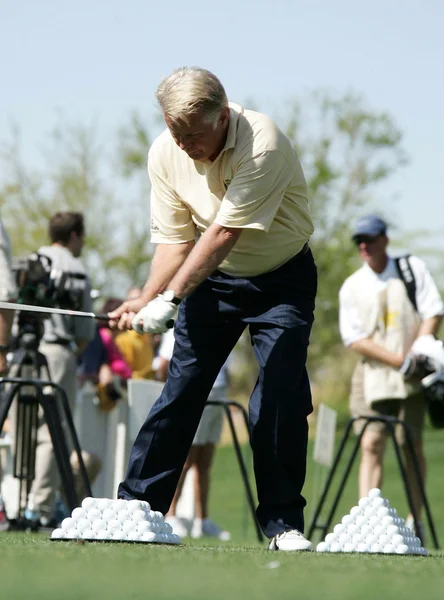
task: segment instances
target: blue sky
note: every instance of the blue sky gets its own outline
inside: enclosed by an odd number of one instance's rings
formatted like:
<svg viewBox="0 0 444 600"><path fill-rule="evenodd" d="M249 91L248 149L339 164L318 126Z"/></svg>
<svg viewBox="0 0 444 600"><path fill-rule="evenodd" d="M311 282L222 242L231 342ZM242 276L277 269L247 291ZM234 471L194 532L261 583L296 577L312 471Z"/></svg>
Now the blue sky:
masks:
<svg viewBox="0 0 444 600"><path fill-rule="evenodd" d="M375 0L365 3L348 0L275 0L271 1L227 0L223 2L114 0L0 0L0 56L2 89L0 95L0 141L7 137L9 123L13 120L21 126L25 156L30 164L38 164L40 147L55 121L58 108L71 119L87 123L97 117L102 133L111 134L122 123L130 110L136 108L148 116L155 107L153 94L160 79L178 66L196 64L212 70L221 78L233 102L253 98L263 111L319 87L341 92L352 90L363 94L371 108L388 111L405 134L405 146L411 162L390 184L390 190L399 195L392 214L402 230L421 228L442 229L444 174L443 164L444 107L444 3L439 0ZM444 247L439 235L436 243Z"/></svg>

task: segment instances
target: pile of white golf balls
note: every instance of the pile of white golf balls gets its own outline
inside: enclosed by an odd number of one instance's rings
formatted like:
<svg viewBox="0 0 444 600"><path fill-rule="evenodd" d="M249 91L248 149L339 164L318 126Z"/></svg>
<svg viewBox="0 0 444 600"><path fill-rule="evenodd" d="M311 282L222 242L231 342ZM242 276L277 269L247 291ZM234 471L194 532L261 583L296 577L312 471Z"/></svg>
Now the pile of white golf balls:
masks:
<svg viewBox="0 0 444 600"><path fill-rule="evenodd" d="M336 525L331 533L327 534L324 541L319 543L316 548L317 552L347 553L352 552L365 553L404 554L413 554L428 555L427 550L421 546L421 542L419 538L413 535L412 530L406 527L405 520L399 517L395 509L390 507L388 500L383 498L379 489L375 488L370 491L368 496L360 499L358 505L353 507L348 514L343 517L341 522Z"/></svg>
<svg viewBox="0 0 444 600"><path fill-rule="evenodd" d="M157 543L180 544L180 537L173 533L171 525L165 522L162 513L152 510L148 502L136 500L115 500L104 498L97 498L87 497L82 501L82 505L73 510L71 516L64 519L60 528L55 529L51 534L51 539L69 539L131 541L151 543Z"/></svg>

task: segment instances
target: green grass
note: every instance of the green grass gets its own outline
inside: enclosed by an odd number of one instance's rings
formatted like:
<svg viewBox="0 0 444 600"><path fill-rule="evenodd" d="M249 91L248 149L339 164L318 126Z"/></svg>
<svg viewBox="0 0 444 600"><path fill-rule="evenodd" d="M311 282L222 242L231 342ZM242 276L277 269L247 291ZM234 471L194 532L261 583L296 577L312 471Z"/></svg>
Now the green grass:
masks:
<svg viewBox="0 0 444 600"><path fill-rule="evenodd" d="M211 542L185 543L183 547L130 544L52 542L42 535L5 533L0 535L0 599L121 599L168 599L219 600L286 598L370 599L413 598L426 596L428 600L441 599L444 595L443 553L437 550L429 557L358 555L338 555L270 553L256 541L245 503L236 461L231 446L218 449L215 466L211 511L213 518L233 533L233 542L219 546ZM442 433L427 432L426 446L429 463L429 481L428 492L438 533L444 535L444 507L441 503ZM392 450L387 455L384 494L401 515L406 513L406 504ZM334 522L338 521L356 502L356 466L346 488ZM305 493L308 499L307 516L311 513L315 468L310 460Z"/></svg>

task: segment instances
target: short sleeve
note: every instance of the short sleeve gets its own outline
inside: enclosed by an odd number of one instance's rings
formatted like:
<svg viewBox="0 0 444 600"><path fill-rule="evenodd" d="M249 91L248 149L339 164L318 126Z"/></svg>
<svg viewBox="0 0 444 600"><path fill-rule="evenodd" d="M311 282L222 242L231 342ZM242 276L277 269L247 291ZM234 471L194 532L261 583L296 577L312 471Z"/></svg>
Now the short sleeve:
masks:
<svg viewBox="0 0 444 600"><path fill-rule="evenodd" d="M366 338L368 334L366 333L364 325L359 315L358 309L353 300L350 291L345 283L341 288L339 294L339 327L342 340L345 346L349 346L358 340Z"/></svg>
<svg viewBox="0 0 444 600"><path fill-rule="evenodd" d="M215 220L217 224L225 227L258 229L268 231L280 206L286 190L291 182L293 175L292 170L285 156L279 150L272 150L263 152L246 160L238 169L228 187Z"/></svg>
<svg viewBox="0 0 444 600"><path fill-rule="evenodd" d="M195 239L195 226L189 209L178 196L172 188L165 175L163 175L155 164L150 152L148 160L148 172L151 184L151 222L150 227L152 243L158 243L173 244L187 242Z"/></svg>
<svg viewBox="0 0 444 600"><path fill-rule="evenodd" d="M422 320L425 320L440 315L444 315L444 304L436 284L426 265L422 260L415 256L411 256L409 260L415 277L416 289L416 299L418 312Z"/></svg>

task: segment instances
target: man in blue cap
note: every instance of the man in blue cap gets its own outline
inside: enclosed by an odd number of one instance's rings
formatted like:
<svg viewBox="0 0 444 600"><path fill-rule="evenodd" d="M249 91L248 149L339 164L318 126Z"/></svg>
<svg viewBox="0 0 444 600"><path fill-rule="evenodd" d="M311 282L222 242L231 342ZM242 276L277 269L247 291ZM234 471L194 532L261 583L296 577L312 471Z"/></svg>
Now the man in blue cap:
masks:
<svg viewBox="0 0 444 600"><path fill-rule="evenodd" d="M386 222L377 216L370 215L360 218L355 225L352 236L364 265L346 280L340 290L340 331L343 343L361 355L352 378L350 405L352 416L368 416L391 415L403 420L410 426L423 479L425 475L425 463L422 441L425 407L424 396L420 388L421 366L410 350L415 340L422 335L436 335L444 313L444 306L436 285L423 261L415 256L411 256L394 259L387 254L388 239ZM361 441L361 459L359 479L359 497L365 497L371 488L381 488L383 476L383 458L386 445L387 433L384 423L372 422L366 428ZM421 505L421 495L415 483L415 473L409 456L406 452L407 474L411 487L416 515L420 517ZM405 445L404 432L401 428L397 433L397 440ZM357 421L354 428L358 434L362 429L363 421Z"/></svg>

